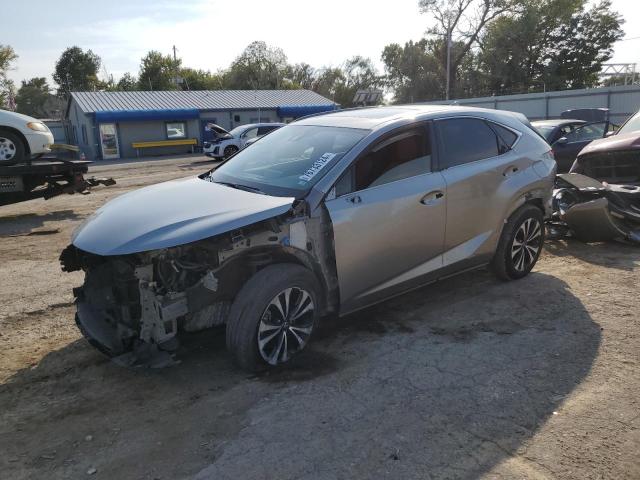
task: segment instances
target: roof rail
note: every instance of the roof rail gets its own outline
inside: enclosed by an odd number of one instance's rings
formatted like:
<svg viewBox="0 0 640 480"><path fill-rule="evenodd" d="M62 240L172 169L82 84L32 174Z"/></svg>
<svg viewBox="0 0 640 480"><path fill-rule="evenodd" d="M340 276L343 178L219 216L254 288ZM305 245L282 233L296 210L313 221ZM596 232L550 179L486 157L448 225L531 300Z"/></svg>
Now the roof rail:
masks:
<svg viewBox="0 0 640 480"><path fill-rule="evenodd" d="M358 110L371 109L375 109L381 106L367 106L363 107L352 107L343 109L339 109L311 114L300 117L289 123L294 123L300 120L321 116L337 112L341 112Z"/></svg>

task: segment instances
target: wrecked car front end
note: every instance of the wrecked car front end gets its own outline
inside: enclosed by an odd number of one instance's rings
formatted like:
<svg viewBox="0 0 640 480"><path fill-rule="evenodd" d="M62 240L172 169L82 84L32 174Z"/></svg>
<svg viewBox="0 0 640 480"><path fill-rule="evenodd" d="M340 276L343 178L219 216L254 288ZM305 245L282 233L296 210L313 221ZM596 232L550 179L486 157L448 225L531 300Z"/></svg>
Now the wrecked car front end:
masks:
<svg viewBox="0 0 640 480"><path fill-rule="evenodd" d="M63 271L85 271L85 285L74 290L77 305L76 322L83 335L98 349L122 365L160 367L173 363L181 332L193 332L225 324L232 301L243 284L264 265L281 262L302 264L324 279L324 273L331 265L321 253L330 234L322 216L313 219L306 210L304 201L291 198L266 196L210 182L204 177L172 182L143 189L116 199L99 211L81 227L60 257Z"/></svg>
<svg viewBox="0 0 640 480"><path fill-rule="evenodd" d="M613 136L592 142L581 151L568 174L562 174L557 176L553 199L554 215L548 227L552 236L572 236L586 242L617 240L640 244L640 131Z"/></svg>
<svg viewBox="0 0 640 480"><path fill-rule="evenodd" d="M635 185L620 185L604 183L581 174L559 174L556 180L556 187L553 194L553 203L554 213L548 225L552 237L571 236L585 242L595 242L613 240L625 241L640 244L640 187Z"/></svg>

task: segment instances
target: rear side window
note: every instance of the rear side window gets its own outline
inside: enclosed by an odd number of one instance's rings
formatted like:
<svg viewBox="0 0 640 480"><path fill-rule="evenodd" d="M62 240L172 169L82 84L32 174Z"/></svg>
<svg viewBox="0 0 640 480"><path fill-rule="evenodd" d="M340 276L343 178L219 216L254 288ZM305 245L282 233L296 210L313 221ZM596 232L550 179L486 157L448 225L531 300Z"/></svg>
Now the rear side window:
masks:
<svg viewBox="0 0 640 480"><path fill-rule="evenodd" d="M500 125L490 122L490 126L496 133L501 141L502 145L505 147L505 151L511 148L515 143L518 137L518 135L512 131ZM504 154L504 151L500 152Z"/></svg>
<svg viewBox="0 0 640 480"><path fill-rule="evenodd" d="M469 118L457 118L437 121L441 151L440 164L442 168L447 168L468 163L479 160L496 156L500 154L498 138L494 132L484 120Z"/></svg>
<svg viewBox="0 0 640 480"><path fill-rule="evenodd" d="M429 172L431 168L431 150L426 128L417 128L396 135L377 144L372 150L357 161L352 169L354 177L355 189L357 191Z"/></svg>

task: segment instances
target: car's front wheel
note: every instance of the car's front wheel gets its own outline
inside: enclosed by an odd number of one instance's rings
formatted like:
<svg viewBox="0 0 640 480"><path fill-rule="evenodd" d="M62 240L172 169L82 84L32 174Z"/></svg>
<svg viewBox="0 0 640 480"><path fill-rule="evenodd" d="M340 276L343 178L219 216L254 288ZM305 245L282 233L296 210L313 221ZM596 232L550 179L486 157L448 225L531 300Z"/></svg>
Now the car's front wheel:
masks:
<svg viewBox="0 0 640 480"><path fill-rule="evenodd" d="M538 207L526 203L512 214L505 225L494 257L491 266L493 271L502 280L514 280L524 277L532 270L538 259L543 246L545 233L544 220L542 212Z"/></svg>
<svg viewBox="0 0 640 480"><path fill-rule="evenodd" d="M224 157L227 158L234 154L239 150L237 146L233 145L228 145L230 146L225 147L223 153L224 151Z"/></svg>
<svg viewBox="0 0 640 480"><path fill-rule="evenodd" d="M11 131L0 129L0 165L11 165L25 161L26 157L26 151L25 146L21 138Z"/></svg>
<svg viewBox="0 0 640 480"><path fill-rule="evenodd" d="M226 343L236 362L243 368L252 372L261 370L269 366L275 366L285 363L306 346L317 323L319 294L318 282L312 272L302 266L293 264L276 264L264 268L251 277L238 293L230 310L226 330Z"/></svg>

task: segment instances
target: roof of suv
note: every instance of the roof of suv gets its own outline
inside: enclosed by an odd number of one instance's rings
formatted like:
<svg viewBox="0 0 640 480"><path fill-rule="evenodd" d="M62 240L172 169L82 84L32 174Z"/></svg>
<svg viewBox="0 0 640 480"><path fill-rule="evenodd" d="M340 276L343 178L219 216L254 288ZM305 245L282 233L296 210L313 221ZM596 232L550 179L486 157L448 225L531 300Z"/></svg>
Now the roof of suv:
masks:
<svg viewBox="0 0 640 480"><path fill-rule="evenodd" d="M403 123L403 121L420 120L425 120L437 114L448 112L458 115L469 115L480 114L484 117L492 118L505 116L515 118L513 112L500 111L489 109L444 105L399 105L397 106L371 107L349 109L315 115L302 118L295 123L305 125L314 125L372 129L393 123Z"/></svg>

